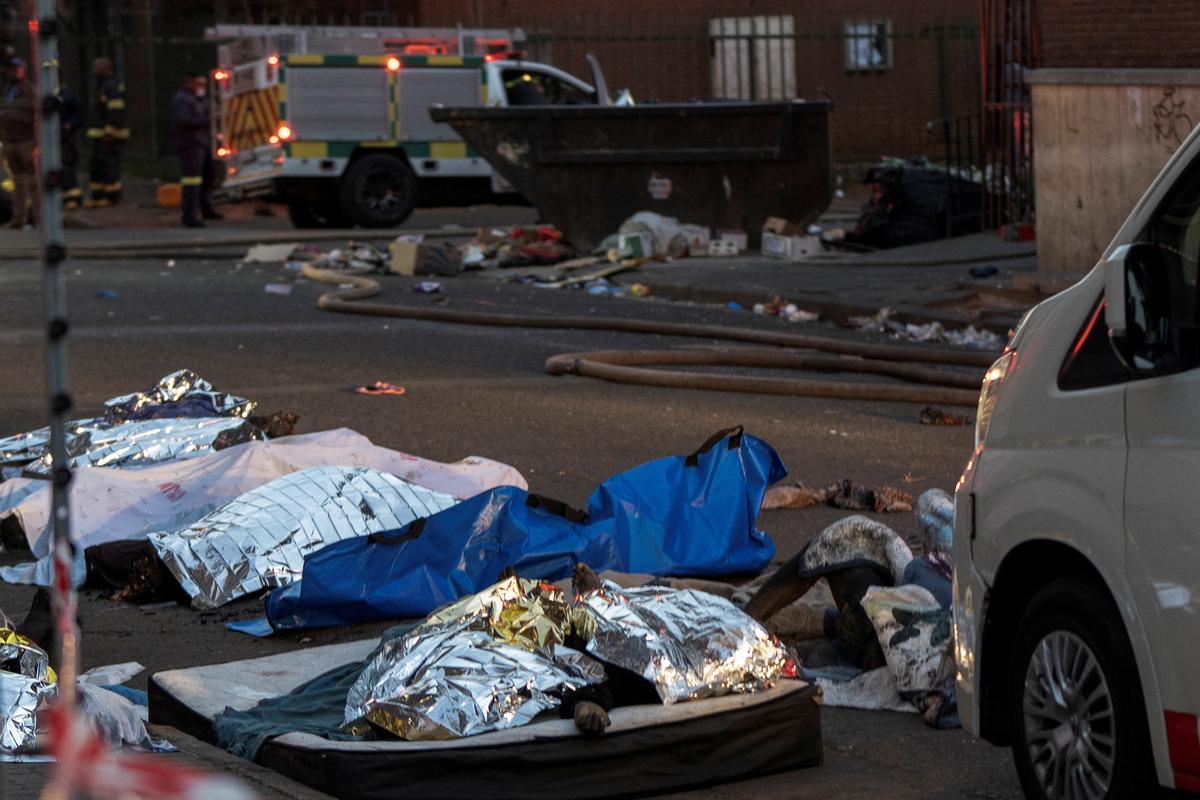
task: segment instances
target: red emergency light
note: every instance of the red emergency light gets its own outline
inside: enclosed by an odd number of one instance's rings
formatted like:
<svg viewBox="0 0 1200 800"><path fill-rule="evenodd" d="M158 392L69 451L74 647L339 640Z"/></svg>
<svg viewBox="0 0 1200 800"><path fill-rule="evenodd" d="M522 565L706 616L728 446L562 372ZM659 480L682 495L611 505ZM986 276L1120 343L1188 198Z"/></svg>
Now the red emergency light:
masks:
<svg viewBox="0 0 1200 800"><path fill-rule="evenodd" d="M216 156L219 158L227 158L230 154L230 150L223 146L219 146L216 151Z"/></svg>
<svg viewBox="0 0 1200 800"><path fill-rule="evenodd" d="M385 65L388 71L395 72L401 68L402 64L401 60L395 56L391 56L386 59Z"/></svg>
<svg viewBox="0 0 1200 800"><path fill-rule="evenodd" d="M273 66L277 66L280 62L280 57L276 54L272 54L267 60L268 65Z"/></svg>
<svg viewBox="0 0 1200 800"><path fill-rule="evenodd" d="M228 72L218 69L212 73L213 80L220 82L227 80L231 76Z"/></svg>

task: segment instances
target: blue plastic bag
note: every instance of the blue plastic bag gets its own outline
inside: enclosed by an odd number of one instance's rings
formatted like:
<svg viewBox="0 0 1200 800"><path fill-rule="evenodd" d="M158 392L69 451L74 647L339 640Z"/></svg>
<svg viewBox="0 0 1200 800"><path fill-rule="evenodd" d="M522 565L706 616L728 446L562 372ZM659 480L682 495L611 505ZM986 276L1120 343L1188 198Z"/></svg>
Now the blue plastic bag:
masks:
<svg viewBox="0 0 1200 800"><path fill-rule="evenodd" d="M657 459L607 479L591 494L585 513L512 487L499 487L400 529L334 543L306 558L302 581L273 591L266 600L267 619L274 630L322 627L379 619L421 617L444 604L494 584L503 569L512 564L520 575L555 581L567 577L579 561L596 569L681 576L756 573L769 563L776 550L771 537L755 528L765 489L787 475L783 463L770 445L735 428L717 433L694 454Z"/></svg>

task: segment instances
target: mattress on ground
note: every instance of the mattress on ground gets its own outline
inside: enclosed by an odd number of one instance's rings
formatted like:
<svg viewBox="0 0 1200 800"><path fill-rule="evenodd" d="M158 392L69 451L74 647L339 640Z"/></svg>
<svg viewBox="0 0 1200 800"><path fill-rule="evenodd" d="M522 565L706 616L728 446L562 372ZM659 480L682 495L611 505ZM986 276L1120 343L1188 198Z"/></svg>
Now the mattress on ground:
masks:
<svg viewBox="0 0 1200 800"><path fill-rule="evenodd" d="M817 765L822 761L820 710L814 687L801 681L786 681L766 692L693 701L666 706L636 706L613 709L610 729L600 738L580 735L570 720L549 719L518 728L443 742L368 741L332 741L306 733L288 733L268 741L259 752L259 762L321 791L341 798L394 798L402 786L404 796L428 798L487 798L494 800L550 795L591 798L650 794ZM158 673L150 679L150 721L170 725L213 742L212 719L227 707L245 711L266 698L282 695L332 668L367 657L378 640L364 640L247 660Z"/></svg>

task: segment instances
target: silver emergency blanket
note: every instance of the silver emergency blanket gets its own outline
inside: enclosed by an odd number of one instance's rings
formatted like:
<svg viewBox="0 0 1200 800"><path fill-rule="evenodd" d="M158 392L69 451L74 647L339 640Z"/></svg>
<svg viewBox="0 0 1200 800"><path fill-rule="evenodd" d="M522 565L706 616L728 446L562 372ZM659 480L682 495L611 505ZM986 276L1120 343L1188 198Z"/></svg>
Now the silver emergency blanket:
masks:
<svg viewBox="0 0 1200 800"><path fill-rule="evenodd" d="M178 457L189 457L264 436L245 420L256 406L255 402L213 390L211 384L190 370L180 370L164 377L153 387L146 391L115 397L105 402L105 413L99 417L69 421L66 426L68 452L72 467L90 465L130 467ZM16 477L22 468L33 474L47 474L49 470L49 428L43 428L0 439L0 479ZM120 447L122 442L131 437L138 439L127 448ZM219 435L224 429L224 440L213 445L212 437ZM213 419L223 419L223 426L211 427ZM140 422L140 427L126 427Z"/></svg>
<svg viewBox="0 0 1200 800"><path fill-rule="evenodd" d="M779 641L761 625L724 598L691 589L680 590L657 586L624 589L608 582L601 589L586 593L579 601L595 619L595 632L586 650L603 661L629 670L651 681L665 704L735 693L748 693L766 689L781 678L795 677L797 667Z"/></svg>
<svg viewBox="0 0 1200 800"><path fill-rule="evenodd" d="M283 476L245 493L182 530L151 532L148 538L162 561L198 608L213 608L262 589L287 585L301 577L306 555L337 541L402 527L415 519L449 508L458 501L451 495L428 489L366 467L318 466Z"/></svg>
<svg viewBox="0 0 1200 800"><path fill-rule="evenodd" d="M86 466L136 468L173 460L181 460L205 455L235 445L266 438L262 431L248 421L238 418L209 417L205 418L162 418L123 423L109 427L81 427L67 438L68 466L73 469ZM25 474L50 475L52 458L48 452L24 468Z"/></svg>
<svg viewBox="0 0 1200 800"><path fill-rule="evenodd" d="M448 739L525 725L540 713L558 706L562 692L605 680L603 668L592 659L561 644L580 624L590 629L590 617L568 603L561 590L551 584L512 577L440 609L408 633L386 639L348 692L344 724L354 729L368 721L408 740Z"/></svg>
<svg viewBox="0 0 1200 800"><path fill-rule="evenodd" d="M112 423L155 417L215 416L247 418L256 407L256 403L247 399L214 390L212 384L191 370L183 369L164 376L157 385L148 390L112 398L105 402L105 417Z"/></svg>
<svg viewBox="0 0 1200 800"><path fill-rule="evenodd" d="M9 627L0 627L0 753L13 754L31 750L36 741L37 727L37 711L40 705L54 693L56 676L49 666L49 660L45 651Z"/></svg>

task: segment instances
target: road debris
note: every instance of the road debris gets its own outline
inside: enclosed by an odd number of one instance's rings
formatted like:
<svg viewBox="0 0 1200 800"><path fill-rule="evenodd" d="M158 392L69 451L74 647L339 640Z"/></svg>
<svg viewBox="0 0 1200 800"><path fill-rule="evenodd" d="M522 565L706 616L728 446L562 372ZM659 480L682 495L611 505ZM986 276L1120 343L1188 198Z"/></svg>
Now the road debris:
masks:
<svg viewBox="0 0 1200 800"><path fill-rule="evenodd" d="M926 405L920 412L919 417L921 424L927 425L956 426L968 425L972 421L970 415L958 414Z"/></svg>
<svg viewBox="0 0 1200 800"><path fill-rule="evenodd" d="M406 394L405 388L389 382L381 381L377 381L368 386L358 386L353 389L356 394L371 395L393 395L397 396Z"/></svg>
<svg viewBox="0 0 1200 800"><path fill-rule="evenodd" d="M294 242L290 243L266 244L258 244L250 247L241 259L243 263L278 263L287 262L299 245Z"/></svg>
<svg viewBox="0 0 1200 800"><path fill-rule="evenodd" d="M287 283L268 283L264 285L264 292L268 294L283 295L291 295L293 288L293 284Z"/></svg>
<svg viewBox="0 0 1200 800"><path fill-rule="evenodd" d="M756 314L783 318L790 322L811 322L818 321L821 316L817 313L801 309L793 303L784 301L780 295L776 295L770 303L757 303L752 308Z"/></svg>
<svg viewBox="0 0 1200 800"><path fill-rule="evenodd" d="M413 285L413 290L415 293L428 294L440 293L443 289L441 282L429 281L421 281Z"/></svg>
<svg viewBox="0 0 1200 800"><path fill-rule="evenodd" d="M771 487L765 494L762 510L770 510L786 508L799 509L823 505L849 510L866 510L883 513L907 512L912 511L913 495L887 485L876 488L860 486L846 479L824 488L807 487L802 484Z"/></svg>
<svg viewBox="0 0 1200 800"><path fill-rule="evenodd" d="M896 311L889 307L884 307L874 316L853 316L848 318L848 323L859 330L889 334L894 338L908 341L946 343L975 349L998 350L1004 346L1004 338L990 331L977 329L971 324L967 328L947 330L940 322L935 321L923 324L904 324L895 320Z"/></svg>

